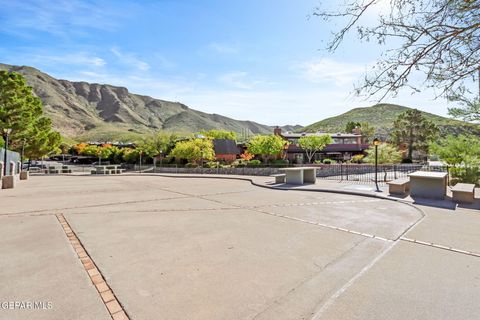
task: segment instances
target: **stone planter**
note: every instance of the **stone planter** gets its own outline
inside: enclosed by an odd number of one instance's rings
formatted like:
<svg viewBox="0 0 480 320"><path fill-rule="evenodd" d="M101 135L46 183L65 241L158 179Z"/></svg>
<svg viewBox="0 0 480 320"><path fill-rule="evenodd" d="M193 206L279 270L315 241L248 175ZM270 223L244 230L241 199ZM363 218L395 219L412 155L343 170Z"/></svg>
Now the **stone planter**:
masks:
<svg viewBox="0 0 480 320"><path fill-rule="evenodd" d="M21 171L20 174L20 180L28 180L29 176L29 172L27 171Z"/></svg>
<svg viewBox="0 0 480 320"><path fill-rule="evenodd" d="M16 181L15 176L11 175L7 175L2 178L2 189L10 189L15 187Z"/></svg>

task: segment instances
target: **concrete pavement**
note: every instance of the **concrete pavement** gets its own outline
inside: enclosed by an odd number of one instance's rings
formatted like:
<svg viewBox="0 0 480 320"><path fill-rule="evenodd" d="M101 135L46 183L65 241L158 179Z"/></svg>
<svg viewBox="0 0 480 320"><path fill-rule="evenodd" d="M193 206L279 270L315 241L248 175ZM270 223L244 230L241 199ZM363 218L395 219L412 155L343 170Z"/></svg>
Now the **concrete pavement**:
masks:
<svg viewBox="0 0 480 320"><path fill-rule="evenodd" d="M8 301L27 300L52 302L52 309L34 310L0 308L0 319L109 319L108 310L54 215L62 213L131 319L474 319L480 312L480 306L476 301L480 295L480 257L451 251L448 247L474 252L480 251L480 213L470 208L443 209L424 205L419 209L407 204L375 198L333 193L274 190L257 187L246 181L207 179L172 178L152 175L123 176L37 176L15 189L0 191L0 254L0 299ZM404 238L442 245L443 249L402 240ZM251 177L256 183L268 183L265 177Z"/></svg>

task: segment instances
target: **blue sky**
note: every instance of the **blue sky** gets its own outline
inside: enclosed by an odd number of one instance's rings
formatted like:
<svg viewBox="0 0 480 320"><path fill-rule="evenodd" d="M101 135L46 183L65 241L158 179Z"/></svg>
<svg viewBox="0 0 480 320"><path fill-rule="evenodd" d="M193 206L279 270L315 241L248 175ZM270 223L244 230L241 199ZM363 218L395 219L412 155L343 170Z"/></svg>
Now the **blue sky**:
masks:
<svg viewBox="0 0 480 320"><path fill-rule="evenodd" d="M226 0L92 1L75 0L67 1L26 1L0 0L0 63L33 66L57 78L125 86L130 92L148 95L161 99L179 101L201 111L220 114L239 119L247 119L271 125L298 124L306 125L324 118L342 113L352 108L372 105L374 101L352 96L354 85L384 49L369 43L360 45L353 36L347 38L345 43L334 55L322 50L336 25L326 23L315 17L309 17L319 2L311 0ZM400 104L443 115L448 111L444 100L434 100L435 92L426 90L412 96L408 90L384 101ZM330 7L336 5L336 1L327 1ZM376 19L374 12L366 19Z"/></svg>

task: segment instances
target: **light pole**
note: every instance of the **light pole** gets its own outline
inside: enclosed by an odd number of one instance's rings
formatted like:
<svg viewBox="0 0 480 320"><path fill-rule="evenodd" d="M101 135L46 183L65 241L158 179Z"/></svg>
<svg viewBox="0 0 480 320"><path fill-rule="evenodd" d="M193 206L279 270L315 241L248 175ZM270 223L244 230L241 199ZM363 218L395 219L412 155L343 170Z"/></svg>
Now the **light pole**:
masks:
<svg viewBox="0 0 480 320"><path fill-rule="evenodd" d="M373 143L375 147L375 178L376 192L381 192L380 188L379 190L378 181L378 145L380 144L380 140L377 138L376 137L373 141Z"/></svg>
<svg viewBox="0 0 480 320"><path fill-rule="evenodd" d="M141 169L142 163L142 156L143 152L141 150L139 153L139 163L140 161L139 169L139 173L142 173Z"/></svg>
<svg viewBox="0 0 480 320"><path fill-rule="evenodd" d="M10 132L11 134L12 129L10 128L4 128L2 134L3 132L4 144L4 160L3 175L6 176L7 160L8 139Z"/></svg>

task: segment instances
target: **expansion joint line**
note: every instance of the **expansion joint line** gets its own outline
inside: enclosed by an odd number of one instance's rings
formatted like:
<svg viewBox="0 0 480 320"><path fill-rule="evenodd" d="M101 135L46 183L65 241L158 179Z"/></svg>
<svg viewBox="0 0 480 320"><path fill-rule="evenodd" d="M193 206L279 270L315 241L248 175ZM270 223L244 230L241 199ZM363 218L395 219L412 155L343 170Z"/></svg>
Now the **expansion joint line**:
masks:
<svg viewBox="0 0 480 320"><path fill-rule="evenodd" d="M400 240L431 247L444 250L462 254L478 257L480 257L480 253L464 250L446 246L441 245L432 243L404 237L401 237Z"/></svg>
<svg viewBox="0 0 480 320"><path fill-rule="evenodd" d="M129 317L110 287L105 280L100 271L85 249L65 218L63 214L55 214L64 231L71 245L75 251L90 279L94 285L102 300L105 306L113 320L129 320Z"/></svg>

